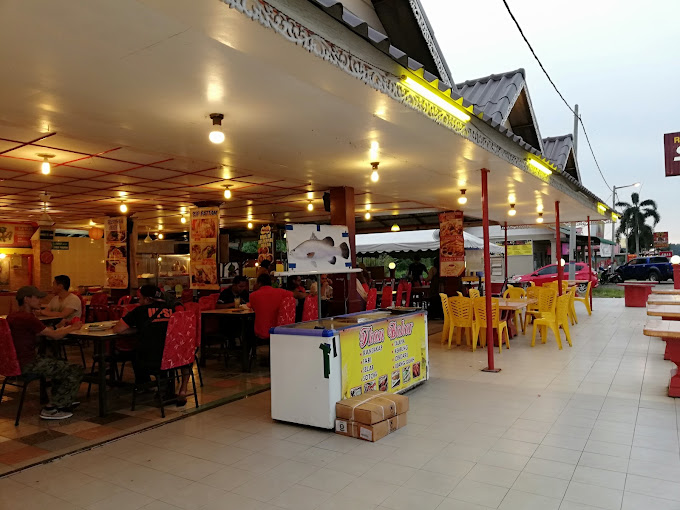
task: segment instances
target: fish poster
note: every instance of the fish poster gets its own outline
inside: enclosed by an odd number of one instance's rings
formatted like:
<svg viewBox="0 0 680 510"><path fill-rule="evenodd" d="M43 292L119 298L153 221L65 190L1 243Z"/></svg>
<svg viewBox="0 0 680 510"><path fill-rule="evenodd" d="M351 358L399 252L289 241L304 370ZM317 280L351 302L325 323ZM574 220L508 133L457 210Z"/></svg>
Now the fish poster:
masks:
<svg viewBox="0 0 680 510"><path fill-rule="evenodd" d="M338 273L352 268L352 261L348 231L346 226L295 224L286 226L286 236L289 272L294 272L302 274L319 273Z"/></svg>
<svg viewBox="0 0 680 510"><path fill-rule="evenodd" d="M443 277L456 277L462 275L465 269L465 255L463 229L463 211L439 213L440 233L440 275Z"/></svg>
<svg viewBox="0 0 680 510"><path fill-rule="evenodd" d="M219 290L219 283L217 269L217 251L219 231L219 207L213 207L191 209L190 238L190 265L191 289Z"/></svg>
<svg viewBox="0 0 680 510"><path fill-rule="evenodd" d="M128 255L127 243L128 239L127 230L127 218L123 216L107 218L105 224L105 249L106 271L106 287L113 289L127 289L129 284L128 262L127 253Z"/></svg>

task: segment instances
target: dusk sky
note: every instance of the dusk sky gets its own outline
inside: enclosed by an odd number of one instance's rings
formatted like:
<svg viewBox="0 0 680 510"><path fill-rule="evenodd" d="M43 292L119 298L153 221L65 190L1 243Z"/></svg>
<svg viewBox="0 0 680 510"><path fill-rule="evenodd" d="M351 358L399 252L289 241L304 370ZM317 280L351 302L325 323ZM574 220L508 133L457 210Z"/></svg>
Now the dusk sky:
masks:
<svg viewBox="0 0 680 510"><path fill-rule="evenodd" d="M670 231L670 242L680 242L680 223L676 218L680 177L664 177L663 133L680 132L680 67L677 52L680 42L680 0L656 0L642 3L629 0L573 0L567 3L532 0L508 0L509 5L541 61L571 106L577 103L602 171L610 186L623 186L641 181L641 199L654 199L662 219L655 231ZM573 132L573 116L556 93L540 69L500 0L479 0L462 4L449 0L421 0L455 81L459 82L519 68L525 68L529 91L542 138ZM581 130L579 134L578 158L583 184L611 206L612 193L600 177ZM629 201L634 187L616 191L619 200Z"/></svg>

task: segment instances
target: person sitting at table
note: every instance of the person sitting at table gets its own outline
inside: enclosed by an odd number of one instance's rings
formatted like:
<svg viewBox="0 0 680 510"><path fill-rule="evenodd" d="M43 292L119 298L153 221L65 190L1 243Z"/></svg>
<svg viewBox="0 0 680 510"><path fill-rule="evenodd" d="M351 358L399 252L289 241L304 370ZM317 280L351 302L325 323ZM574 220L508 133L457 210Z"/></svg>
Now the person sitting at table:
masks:
<svg viewBox="0 0 680 510"><path fill-rule="evenodd" d="M268 340L270 328L276 326L280 304L285 296L290 294L291 292L284 289L272 287L272 280L270 274L262 274L257 280L259 288L250 295L249 307L255 312L255 321L254 328L255 336L260 340Z"/></svg>
<svg viewBox="0 0 680 510"><path fill-rule="evenodd" d="M40 417L46 420L60 420L69 418L73 415L72 411L78 404L75 400L83 375L83 367L57 359L42 356L35 353L39 343L38 336L44 336L52 340L60 340L70 333L77 330L81 327L81 323L55 329L45 326L36 316L36 312L40 310L40 300L47 294L32 286L24 286L17 291L16 298L20 309L9 314L6 319L10 328L16 353L23 376L32 376L48 378L52 382L50 403L41 410Z"/></svg>
<svg viewBox="0 0 680 510"><path fill-rule="evenodd" d="M75 318L82 318L82 305L79 297L69 291L71 283L70 278L66 275L59 275L54 278L53 287L54 297L42 312L43 315L50 317L59 317L63 319L56 326L61 326L67 324Z"/></svg>
<svg viewBox="0 0 680 510"><path fill-rule="evenodd" d="M143 285L139 290L139 306L127 313L113 328L113 333L123 333L133 329L137 331L139 340L136 347L134 358L132 362L135 379L136 391L143 391L143 387L149 383L151 373L158 372L162 359L169 320L174 312L174 308L168 306L160 289L153 285ZM180 389L176 396L177 406L185 405L189 375L189 367L183 367ZM171 398L174 391L174 384L170 384L166 390L165 398Z"/></svg>
<svg viewBox="0 0 680 510"><path fill-rule="evenodd" d="M265 259L261 261L259 266L256 272L256 278L260 276L262 274L270 274L270 267L271 263L272 262L267 259Z"/></svg>
<svg viewBox="0 0 680 510"><path fill-rule="evenodd" d="M427 273L427 269L425 265L421 261L420 256L416 255L413 263L409 265L408 270L407 276L408 280L412 282L412 284L417 285L421 283L422 274Z"/></svg>
<svg viewBox="0 0 680 510"><path fill-rule="evenodd" d="M234 308L247 303L249 299L248 280L246 276L235 276L231 286L225 289L220 294L217 303L216 308Z"/></svg>
<svg viewBox="0 0 680 510"><path fill-rule="evenodd" d="M306 289L302 286L301 281L301 277L298 275L294 275L288 277L286 288L287 290L292 292L294 297L296 300L296 322L301 322L304 306L304 301L307 297L307 293Z"/></svg>

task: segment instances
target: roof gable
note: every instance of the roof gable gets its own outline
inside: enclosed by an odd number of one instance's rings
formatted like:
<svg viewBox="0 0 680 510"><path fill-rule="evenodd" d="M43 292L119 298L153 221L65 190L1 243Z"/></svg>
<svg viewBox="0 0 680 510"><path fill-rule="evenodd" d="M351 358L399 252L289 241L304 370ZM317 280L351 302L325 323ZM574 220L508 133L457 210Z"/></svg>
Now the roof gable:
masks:
<svg viewBox="0 0 680 510"><path fill-rule="evenodd" d="M550 137L543 139L544 153L545 157L554 162L560 171L569 175L581 183L580 170L579 172L578 163L574 153L573 134L568 134L554 137Z"/></svg>

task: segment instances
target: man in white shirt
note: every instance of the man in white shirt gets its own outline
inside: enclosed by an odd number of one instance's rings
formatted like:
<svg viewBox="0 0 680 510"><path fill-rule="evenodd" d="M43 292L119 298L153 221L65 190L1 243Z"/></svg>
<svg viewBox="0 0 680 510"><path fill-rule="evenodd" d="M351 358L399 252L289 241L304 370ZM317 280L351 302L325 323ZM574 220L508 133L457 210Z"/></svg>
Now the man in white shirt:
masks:
<svg viewBox="0 0 680 510"><path fill-rule="evenodd" d="M74 294L69 292L71 282L69 277L65 275L59 275L54 278L53 285L53 290L55 297L51 300L46 309L42 311L42 315L53 317L59 317L63 319L59 324L65 324L75 318L82 318L82 305L79 297Z"/></svg>

